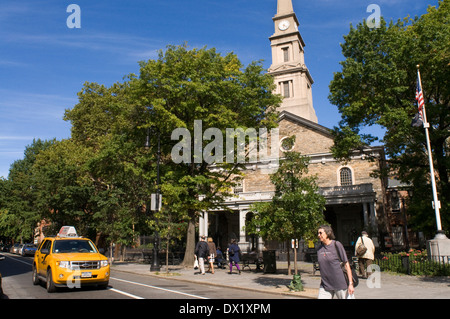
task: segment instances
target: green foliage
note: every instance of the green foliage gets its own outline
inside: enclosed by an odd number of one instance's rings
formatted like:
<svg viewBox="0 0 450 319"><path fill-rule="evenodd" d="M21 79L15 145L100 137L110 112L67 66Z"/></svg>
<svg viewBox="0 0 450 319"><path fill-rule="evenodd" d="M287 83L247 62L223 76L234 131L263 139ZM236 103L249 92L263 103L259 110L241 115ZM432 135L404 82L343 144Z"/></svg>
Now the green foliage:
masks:
<svg viewBox="0 0 450 319"><path fill-rule="evenodd" d="M38 195L36 188L39 182L33 175L33 167L40 153L51 147L56 141L44 141L37 139L30 145L26 147L23 159L15 161L11 166L8 180L2 180L0 184L2 196L0 194L0 231L3 235L11 238L17 241L32 241L37 223L41 221L41 216L35 206L38 199Z"/></svg>
<svg viewBox="0 0 450 319"><path fill-rule="evenodd" d="M421 250L411 249L408 251L392 253L392 252L382 253L382 257L380 259L376 259L375 263L380 266L382 271L388 271L407 274L407 268L405 268L405 261L402 261L402 258L407 258L409 265L409 274L416 276L450 276L450 265L447 263L443 263L428 259L428 255L427 250Z"/></svg>
<svg viewBox="0 0 450 319"><path fill-rule="evenodd" d="M364 21L355 27L351 26L348 35L344 36L345 42L341 44L344 59L341 63L342 70L334 74L334 78L330 84L330 102L337 106L342 118L339 127L334 128L335 142L333 153L338 159L348 159L354 149L363 150L365 146L376 142L378 138L369 134L362 134L361 130L368 126L379 126L386 132L382 139L388 160L388 169L396 174L403 182L411 184L415 194L422 194L412 198L409 212L414 216L412 226L431 233L435 230L434 215L430 203L432 199L429 181L429 169L426 151L424 129L411 127L411 121L417 111L415 96L417 81L417 64L420 69L428 122L431 124L430 136L441 204L442 225L446 229L450 223L449 147L450 101L450 0L441 0L438 7L429 7L428 12L422 16L412 19L408 18L388 23L382 19L380 28L370 29Z"/></svg>
<svg viewBox="0 0 450 319"><path fill-rule="evenodd" d="M293 279L288 287L291 291L302 291L304 290L303 285L301 279L301 275L297 274L293 276Z"/></svg>
<svg viewBox="0 0 450 319"><path fill-rule="evenodd" d="M198 49L188 50L186 46L168 46L165 52L161 51L157 60L141 61L139 77L130 74L130 88L134 109L133 114L140 114L139 128L156 127L165 141L162 147L162 158L164 170L161 177L163 193L172 212L176 212L188 220L188 233L185 257L192 259L196 235L192 232L198 212L219 207L230 192L236 181L235 177L240 175L239 166L233 163L215 163L214 169L203 160L198 162L193 151L188 163L175 164L171 159L170 154L172 147L179 141L169 141L169 137L174 128L186 128L194 140L194 120L202 120L203 129L216 128L222 131L224 137L227 128L248 127L258 128L262 126L269 128L276 126L276 117L275 108L280 102L279 97L272 95L273 82L270 76L264 74L260 63L253 63L244 69L236 55L232 53L223 56L214 49ZM203 140L202 149L210 142ZM191 260L185 260L187 265Z"/></svg>

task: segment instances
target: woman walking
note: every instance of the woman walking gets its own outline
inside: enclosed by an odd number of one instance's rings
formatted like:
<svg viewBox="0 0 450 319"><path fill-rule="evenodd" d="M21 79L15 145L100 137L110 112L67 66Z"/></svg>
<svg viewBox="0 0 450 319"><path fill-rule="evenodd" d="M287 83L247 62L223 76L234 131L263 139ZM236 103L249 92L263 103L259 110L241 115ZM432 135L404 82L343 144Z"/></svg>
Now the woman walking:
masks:
<svg viewBox="0 0 450 319"><path fill-rule="evenodd" d="M208 272L212 272L210 273L214 274L214 265L216 253L216 246L211 237L208 237L207 242L208 240L209 254L208 258L209 264L209 268Z"/></svg>
<svg viewBox="0 0 450 319"><path fill-rule="evenodd" d="M334 240L335 238L332 228L327 225L321 225L318 230L318 237L321 241L321 245L317 252L317 256L320 269L321 278L318 299L331 299L335 296L339 299L344 299L354 294L354 289L352 279L352 273L344 247L340 242ZM341 259L344 264L349 280L349 284L347 284L341 265Z"/></svg>
<svg viewBox="0 0 450 319"><path fill-rule="evenodd" d="M239 258L240 249L236 242L236 239L232 239L231 242L231 243L228 248L228 252L230 265L230 270L229 274L232 274L232 267L233 263L234 263L239 273L240 276L241 272L238 262L239 264L240 259Z"/></svg>

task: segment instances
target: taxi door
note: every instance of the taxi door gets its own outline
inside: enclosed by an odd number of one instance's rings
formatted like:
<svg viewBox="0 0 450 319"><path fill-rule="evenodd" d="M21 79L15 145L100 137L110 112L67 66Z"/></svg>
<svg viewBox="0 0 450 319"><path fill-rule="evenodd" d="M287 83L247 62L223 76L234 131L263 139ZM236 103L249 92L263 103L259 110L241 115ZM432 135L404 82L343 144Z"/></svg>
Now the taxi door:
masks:
<svg viewBox="0 0 450 319"><path fill-rule="evenodd" d="M38 273L42 276L46 277L46 271L48 263L48 255L50 254L52 241L50 240L45 240L38 251L36 252L37 256L37 263Z"/></svg>

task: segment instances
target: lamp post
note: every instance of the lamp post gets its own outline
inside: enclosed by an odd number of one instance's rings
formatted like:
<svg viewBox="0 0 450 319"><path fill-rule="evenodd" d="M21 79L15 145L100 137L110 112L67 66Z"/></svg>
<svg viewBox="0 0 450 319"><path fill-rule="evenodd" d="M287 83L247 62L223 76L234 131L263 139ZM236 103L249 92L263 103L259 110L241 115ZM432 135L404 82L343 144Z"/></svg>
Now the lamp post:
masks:
<svg viewBox="0 0 450 319"><path fill-rule="evenodd" d="M156 131L157 135L157 188L155 197L152 193L152 200L154 200L154 205L151 204L151 209L155 211L160 211L161 207L160 206L160 152L161 154L160 145L160 133L158 129L152 126L152 127L148 129L146 138L145 149L149 149L150 145L150 135L151 131ZM161 270L159 259L159 240L160 242L159 234L156 229L154 235L153 260L150 269L151 272L155 272ZM156 223L159 224L157 219L155 216Z"/></svg>

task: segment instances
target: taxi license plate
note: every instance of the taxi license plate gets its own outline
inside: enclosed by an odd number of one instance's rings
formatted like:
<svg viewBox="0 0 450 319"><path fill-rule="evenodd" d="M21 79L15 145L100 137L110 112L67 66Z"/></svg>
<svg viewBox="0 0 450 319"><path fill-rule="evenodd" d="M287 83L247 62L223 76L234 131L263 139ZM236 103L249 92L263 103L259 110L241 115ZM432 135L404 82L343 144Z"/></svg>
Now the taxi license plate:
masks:
<svg viewBox="0 0 450 319"><path fill-rule="evenodd" d="M82 272L81 274L81 278L91 278L92 276L92 272Z"/></svg>

